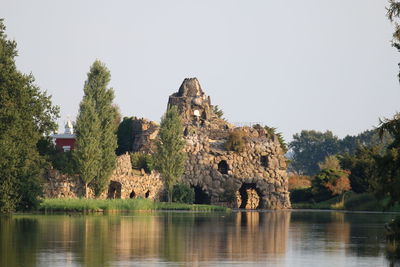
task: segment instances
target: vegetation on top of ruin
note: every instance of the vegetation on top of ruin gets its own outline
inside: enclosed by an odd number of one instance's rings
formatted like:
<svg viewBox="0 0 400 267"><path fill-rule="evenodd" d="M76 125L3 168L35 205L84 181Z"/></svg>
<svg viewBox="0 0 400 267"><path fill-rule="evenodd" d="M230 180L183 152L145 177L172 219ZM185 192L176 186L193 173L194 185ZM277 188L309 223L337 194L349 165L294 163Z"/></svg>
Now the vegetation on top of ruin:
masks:
<svg viewBox="0 0 400 267"><path fill-rule="evenodd" d="M288 147L283 137L283 134L281 132L277 132L277 128L274 127L264 126L265 131L266 130L268 137L273 138L275 136L277 137L279 142L284 153L288 152Z"/></svg>
<svg viewBox="0 0 400 267"><path fill-rule="evenodd" d="M218 105L214 105L216 106L213 106L213 111L215 115L217 115L218 118L223 119L223 117L224 113L222 109L220 109Z"/></svg>
<svg viewBox="0 0 400 267"><path fill-rule="evenodd" d="M244 152L246 141L245 137L247 136L245 132L244 131L239 129L235 129L229 133L229 135L225 143L224 144L225 149L229 151L239 152L237 153Z"/></svg>
<svg viewBox="0 0 400 267"><path fill-rule="evenodd" d="M146 173L150 173L153 171L154 167L154 160L152 155L150 154L143 153L139 152L129 153L130 157L132 166L132 168L137 170L141 170L143 169Z"/></svg>

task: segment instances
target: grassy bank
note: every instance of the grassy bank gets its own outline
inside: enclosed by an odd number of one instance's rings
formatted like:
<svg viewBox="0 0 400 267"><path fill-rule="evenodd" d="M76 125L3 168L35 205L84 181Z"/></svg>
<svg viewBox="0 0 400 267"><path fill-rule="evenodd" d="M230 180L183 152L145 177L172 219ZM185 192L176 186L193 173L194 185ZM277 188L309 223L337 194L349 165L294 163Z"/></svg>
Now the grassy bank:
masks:
<svg viewBox="0 0 400 267"><path fill-rule="evenodd" d="M297 203L292 203L292 209L326 209L337 210L360 211L379 211L400 212L400 205L396 205L390 208L387 208L388 199L383 199L379 200L372 194L368 193L360 194L353 193L349 193L345 195L344 201L338 197L334 197L328 200L316 203L309 202Z"/></svg>
<svg viewBox="0 0 400 267"><path fill-rule="evenodd" d="M119 211L133 211L156 210L170 210L193 211L213 212L214 211L229 211L229 209L224 207L211 205L201 205L193 204L173 203L157 202L147 199L73 199L61 198L59 199L44 199L39 206L39 211L50 212L96 212Z"/></svg>

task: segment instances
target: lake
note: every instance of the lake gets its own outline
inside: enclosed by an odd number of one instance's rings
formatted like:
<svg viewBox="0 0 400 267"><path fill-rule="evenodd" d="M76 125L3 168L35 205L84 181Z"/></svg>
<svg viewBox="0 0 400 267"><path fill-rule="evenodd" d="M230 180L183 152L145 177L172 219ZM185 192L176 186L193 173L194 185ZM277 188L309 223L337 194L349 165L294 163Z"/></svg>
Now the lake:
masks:
<svg viewBox="0 0 400 267"><path fill-rule="evenodd" d="M383 224L393 218L396 214L372 213L350 213L331 211L298 211L235 212L226 213L160 212L145 212L125 214L95 215L26 215L0 216L0 267L21 266L25 267L36 266L198 266L369 266L387 266L385 233Z"/></svg>

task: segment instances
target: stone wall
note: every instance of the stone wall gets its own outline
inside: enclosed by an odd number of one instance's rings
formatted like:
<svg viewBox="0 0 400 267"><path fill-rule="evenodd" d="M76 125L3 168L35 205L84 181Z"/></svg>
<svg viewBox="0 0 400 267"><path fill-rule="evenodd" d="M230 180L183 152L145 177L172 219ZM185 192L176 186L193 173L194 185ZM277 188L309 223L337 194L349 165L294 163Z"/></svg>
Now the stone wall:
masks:
<svg viewBox="0 0 400 267"><path fill-rule="evenodd" d="M163 189L163 183L158 173L154 172L148 174L143 171L132 170L132 168L129 154L125 154L118 157L117 158L116 168L110 178L110 182L108 187L99 198L103 199L108 198L120 198L124 199L141 197L142 198L159 199ZM76 198L84 196L84 185L78 175L70 175L62 174L58 171L53 169L47 171L45 176L44 191L45 198ZM94 197L93 191L89 188L88 197Z"/></svg>
<svg viewBox="0 0 400 267"><path fill-rule="evenodd" d="M236 198L236 207L249 208L260 208L279 209L290 208L287 177L286 170L286 159L283 155L278 139L268 139L264 133L252 128L244 127L246 128L235 128L247 133L245 148L242 152L227 151L223 146L227 139L211 140L207 135L200 133L194 134L187 137L187 146L188 158L184 177L184 181L193 186L198 187L211 197L211 203L225 202L229 195L234 193ZM242 202L246 197L246 203Z"/></svg>

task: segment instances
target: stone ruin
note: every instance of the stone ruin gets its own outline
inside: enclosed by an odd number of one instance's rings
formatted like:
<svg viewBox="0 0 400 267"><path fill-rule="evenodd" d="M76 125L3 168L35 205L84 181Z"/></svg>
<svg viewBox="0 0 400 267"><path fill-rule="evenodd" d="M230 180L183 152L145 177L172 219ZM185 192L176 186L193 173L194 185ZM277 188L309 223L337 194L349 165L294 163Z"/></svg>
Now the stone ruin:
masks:
<svg viewBox="0 0 400 267"><path fill-rule="evenodd" d="M205 95L197 79L193 78L184 80L178 92L170 96L168 104L178 106L185 126L185 138L187 142L186 150L188 155L183 181L195 189L196 197L196 203L208 203L215 204L234 201L234 206L238 208L254 209L258 208L277 209L290 208L290 203L288 189L288 180L286 170L286 160L277 136L269 136L261 126L251 127L236 127L218 116L214 113L210 98ZM228 151L225 147L225 143L233 131L239 131L243 133L245 140L244 150L240 152Z"/></svg>
<svg viewBox="0 0 400 267"><path fill-rule="evenodd" d="M283 209L290 208L290 204L288 188L288 179L286 171L286 160L277 136L270 136L261 126L249 127L237 127L218 117L214 112L210 97L206 96L196 78L184 80L178 91L169 97L168 105L177 105L184 125L184 137L187 143L185 150L188 156L182 181L195 189L195 204L217 204L246 209ZM117 167L110 179L109 190L100 197L107 198L114 198L145 197L159 200L164 189L160 175L154 171L147 175L143 170L139 174L133 171L128 154L118 157ZM132 128L133 152L153 153L155 148L155 142L159 129L159 124L143 119L134 118ZM58 185L48 181L46 195L56 197L64 196L73 197L79 196L79 185L61 179ZM244 149L239 152L226 150L225 143L233 131L240 131L244 137ZM70 193L69 188L75 191Z"/></svg>

